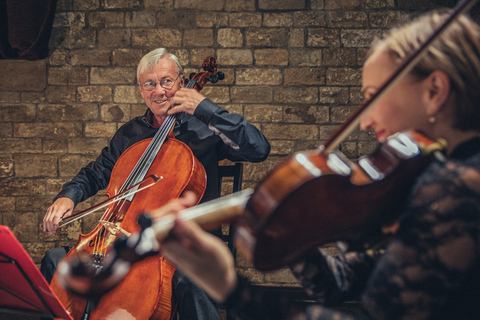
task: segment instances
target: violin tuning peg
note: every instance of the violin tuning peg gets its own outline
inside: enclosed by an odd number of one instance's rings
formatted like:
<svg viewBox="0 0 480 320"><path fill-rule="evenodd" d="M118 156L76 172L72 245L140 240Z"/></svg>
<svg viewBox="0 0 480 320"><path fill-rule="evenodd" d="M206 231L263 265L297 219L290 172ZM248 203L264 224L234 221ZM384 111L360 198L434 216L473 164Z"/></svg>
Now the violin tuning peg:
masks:
<svg viewBox="0 0 480 320"><path fill-rule="evenodd" d="M91 257L83 252L80 252L76 257L71 259L71 274L75 276L94 276L96 272L97 271L92 262L92 261Z"/></svg>
<svg viewBox="0 0 480 320"><path fill-rule="evenodd" d="M224 73L220 71L221 72L217 72L216 74L218 78L218 80L223 80L225 78L225 74Z"/></svg>

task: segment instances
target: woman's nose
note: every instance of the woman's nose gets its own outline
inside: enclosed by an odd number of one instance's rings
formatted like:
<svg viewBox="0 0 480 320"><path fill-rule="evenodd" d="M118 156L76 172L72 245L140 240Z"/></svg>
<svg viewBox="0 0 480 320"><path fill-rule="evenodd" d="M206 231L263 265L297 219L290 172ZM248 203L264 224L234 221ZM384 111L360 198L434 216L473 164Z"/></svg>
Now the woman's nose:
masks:
<svg viewBox="0 0 480 320"><path fill-rule="evenodd" d="M368 131L373 129L373 121L370 116L369 112L367 111L362 117L361 115L360 124L360 129L363 131Z"/></svg>

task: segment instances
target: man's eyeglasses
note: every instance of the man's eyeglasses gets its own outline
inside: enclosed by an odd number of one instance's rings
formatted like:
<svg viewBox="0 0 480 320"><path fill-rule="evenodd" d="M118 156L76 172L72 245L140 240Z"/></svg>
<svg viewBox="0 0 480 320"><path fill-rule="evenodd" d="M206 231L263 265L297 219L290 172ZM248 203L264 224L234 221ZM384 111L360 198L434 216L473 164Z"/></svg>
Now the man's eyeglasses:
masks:
<svg viewBox="0 0 480 320"><path fill-rule="evenodd" d="M161 87L162 87L166 89L170 89L174 86L176 81L180 76L180 73L179 75L176 79L166 78L163 79L158 82L151 81L147 81L139 85L146 91L154 91L158 83Z"/></svg>

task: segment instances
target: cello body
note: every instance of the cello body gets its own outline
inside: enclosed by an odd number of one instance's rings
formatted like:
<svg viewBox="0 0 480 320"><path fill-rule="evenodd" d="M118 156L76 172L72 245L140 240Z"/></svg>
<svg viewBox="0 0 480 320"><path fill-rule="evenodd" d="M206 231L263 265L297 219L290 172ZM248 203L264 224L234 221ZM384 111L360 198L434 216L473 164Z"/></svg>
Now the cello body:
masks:
<svg viewBox="0 0 480 320"><path fill-rule="evenodd" d="M135 264L122 282L110 291L98 297L85 297L74 294L63 287L59 282L56 271L51 283L51 288L74 319L81 319L84 315L88 299L92 299L94 306L89 315L89 319L171 319L175 311L175 303L172 298L172 276L176 268L161 256L157 255L147 258ZM179 197L183 192L189 190L195 192L199 199L203 196L206 185L206 175L203 167L184 143L174 139L167 139L148 170L147 175L154 174L162 178L159 182L144 191L138 193L134 196L132 201L122 200L118 203L110 204L107 210L116 210L113 214L109 214L108 222L114 223L118 227L129 233L139 232L140 228L137 222L138 216L143 212L157 208L171 199ZM108 254L108 250L116 239L121 236L121 232L113 232L99 224L93 231L87 234L81 234L75 245L65 258L69 258L81 252L86 252L96 260L100 260L97 267L101 269L101 260ZM113 168L109 185L105 193L110 197L118 193L124 182L132 171L152 139L147 139L136 143L127 149L120 157Z"/></svg>

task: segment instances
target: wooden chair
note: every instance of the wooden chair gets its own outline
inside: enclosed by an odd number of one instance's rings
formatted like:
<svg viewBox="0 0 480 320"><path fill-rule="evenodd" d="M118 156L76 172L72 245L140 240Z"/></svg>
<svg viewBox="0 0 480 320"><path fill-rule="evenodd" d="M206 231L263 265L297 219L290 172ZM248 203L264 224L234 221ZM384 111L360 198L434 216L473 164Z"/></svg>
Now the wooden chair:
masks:
<svg viewBox="0 0 480 320"><path fill-rule="evenodd" d="M242 190L243 174L243 163L238 162L232 165L223 165L219 166L218 184L221 192L224 182L224 178L229 178L233 179L232 193ZM234 229L230 225L226 228L228 233L222 233L222 240L228 245L236 263L236 251L233 240L234 236ZM234 315L226 309L219 305L219 310L225 310L225 314L226 320L235 320Z"/></svg>
<svg viewBox="0 0 480 320"><path fill-rule="evenodd" d="M223 184L224 183L223 178L233 178L233 182L232 193L242 190L243 174L243 163L238 162L232 165L225 165L219 166L219 174L218 178L220 191ZM228 226L228 234L223 234L222 239L226 242L234 257L236 262L236 251L233 240L234 236L234 229L230 226Z"/></svg>

